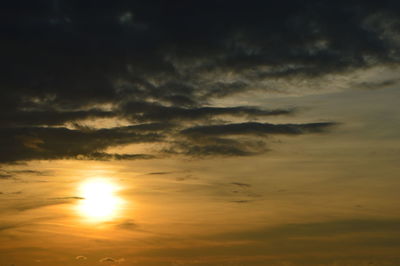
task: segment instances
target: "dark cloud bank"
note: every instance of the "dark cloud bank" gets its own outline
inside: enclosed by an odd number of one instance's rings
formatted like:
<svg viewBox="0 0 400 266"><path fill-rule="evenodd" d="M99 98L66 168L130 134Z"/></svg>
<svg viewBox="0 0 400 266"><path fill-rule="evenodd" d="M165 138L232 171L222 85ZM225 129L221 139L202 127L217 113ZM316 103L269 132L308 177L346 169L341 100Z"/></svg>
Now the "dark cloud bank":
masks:
<svg viewBox="0 0 400 266"><path fill-rule="evenodd" d="M400 58L398 37L400 5L397 1L138 1L105 1L51 0L33 1L15 0L1 3L0 25L2 32L0 47L1 58L0 99L0 162L13 162L22 160L75 158L104 160L150 158L155 155L137 154L110 154L105 152L106 148L135 143L162 143L164 153L195 155L251 155L267 151L265 137L278 134L295 135L325 132L334 123L274 124L253 121L265 120L272 116L294 114L296 109L270 109L266 107L239 106L227 107L211 105L212 100L255 89L266 93L284 90L284 84L301 80L313 81L330 74L343 74L376 66L390 66L398 64ZM78 125L80 121L99 118L126 119L132 126L97 129ZM233 118L245 119L242 123L234 122Z"/></svg>

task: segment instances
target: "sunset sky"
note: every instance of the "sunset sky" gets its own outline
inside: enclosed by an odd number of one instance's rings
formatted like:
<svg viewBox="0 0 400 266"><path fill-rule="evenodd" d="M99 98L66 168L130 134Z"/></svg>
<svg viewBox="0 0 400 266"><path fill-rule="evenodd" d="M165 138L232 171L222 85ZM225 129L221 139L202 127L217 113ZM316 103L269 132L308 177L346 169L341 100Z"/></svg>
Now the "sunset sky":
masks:
<svg viewBox="0 0 400 266"><path fill-rule="evenodd" d="M0 266L264 266L399 266L400 260L400 2L393 0L360 1L296 0L288 1L166 0L7 0L0 3L1 53L0 110Z"/></svg>

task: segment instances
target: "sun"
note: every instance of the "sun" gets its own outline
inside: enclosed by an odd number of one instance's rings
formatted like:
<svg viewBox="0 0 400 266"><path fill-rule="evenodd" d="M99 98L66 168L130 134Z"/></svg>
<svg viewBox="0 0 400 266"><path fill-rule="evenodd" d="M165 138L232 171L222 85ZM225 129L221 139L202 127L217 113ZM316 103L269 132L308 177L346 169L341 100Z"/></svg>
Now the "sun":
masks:
<svg viewBox="0 0 400 266"><path fill-rule="evenodd" d="M78 210L81 215L87 218L92 221L102 221L109 220L113 219L116 215L121 205L122 201L115 193L120 189L115 184L110 181L106 179L101 178L97 178L88 180L81 184L79 188L79 195L83 198L80 202L78 206Z"/></svg>

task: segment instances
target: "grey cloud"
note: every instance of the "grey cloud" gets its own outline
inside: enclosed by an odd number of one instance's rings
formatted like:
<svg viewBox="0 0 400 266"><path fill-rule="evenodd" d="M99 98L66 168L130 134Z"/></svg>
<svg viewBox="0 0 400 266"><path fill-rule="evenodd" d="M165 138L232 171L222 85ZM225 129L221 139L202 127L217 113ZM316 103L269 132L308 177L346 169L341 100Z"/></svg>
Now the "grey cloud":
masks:
<svg viewBox="0 0 400 266"><path fill-rule="evenodd" d="M147 154L113 154L102 152L95 152L82 155L84 154L80 154L74 159L83 160L96 160L100 161L119 160L126 160L147 159L152 159L156 158L156 156Z"/></svg>
<svg viewBox="0 0 400 266"><path fill-rule="evenodd" d="M246 188L251 187L251 185L246 183L236 182L232 182L231 184L239 187L243 187Z"/></svg>
<svg viewBox="0 0 400 266"><path fill-rule="evenodd" d="M276 124L264 123L249 122L245 123L228 124L220 125L199 126L186 129L180 132L184 135L192 137L212 136L227 135L264 135L273 134L296 135L311 133L320 133L326 131L327 128L331 127L337 123L329 122L314 123L304 124Z"/></svg>
<svg viewBox="0 0 400 266"><path fill-rule="evenodd" d="M138 129L135 127L124 127L84 131L80 130L72 130L65 128L55 128L32 127L28 128L6 128L0 129L0 143L4 150L0 155L0 161L5 162L9 162L21 160L78 158L80 156L84 158L103 159L113 158L114 159L122 159L127 158L131 159L140 158L147 158L147 155L127 155L107 154L101 152L109 147L126 144L137 143L156 142L162 140L162 135L150 132L143 132L143 128Z"/></svg>
<svg viewBox="0 0 400 266"><path fill-rule="evenodd" d="M249 200L235 200L230 202L237 203L248 203L252 201Z"/></svg>
<svg viewBox="0 0 400 266"><path fill-rule="evenodd" d="M289 109L267 110L263 110L258 108L250 107L214 107L188 108L184 108L173 106L165 106L155 103L133 102L129 102L122 107L124 115L134 120L143 121L159 121L182 120L190 120L188 121L203 119L207 119L222 115L243 116L255 117L260 116L266 116L287 115L292 113L295 111Z"/></svg>
<svg viewBox="0 0 400 266"><path fill-rule="evenodd" d="M152 173L148 173L148 175L165 175L173 173L171 172L150 172Z"/></svg>
<svg viewBox="0 0 400 266"><path fill-rule="evenodd" d="M168 152L184 154L194 156L213 156L217 155L222 156L248 156L257 155L269 151L266 140L266 136L273 135L291 135L295 136L304 134L323 133L336 124L333 122L309 123L303 124L276 124L252 122L247 122L243 123L222 124L214 125L207 125L191 127L180 131L181 135L184 137L183 140L177 141Z"/></svg>
<svg viewBox="0 0 400 266"><path fill-rule="evenodd" d="M25 111L15 111L8 113L2 113L0 117L5 123L2 124L1 127L19 126L31 126L44 125L53 126L62 125L68 122L72 122L78 120L100 118L115 117L114 113L107 111L92 109L93 110L81 111L61 111L53 110L39 111L35 110Z"/></svg>
<svg viewBox="0 0 400 266"><path fill-rule="evenodd" d="M265 142L259 140L245 139L241 139L237 140L235 139L206 137L204 138L194 138L188 141L183 141L174 143L172 147L164 152L175 154L182 154L195 157L220 156L248 156L260 154L264 152L268 151Z"/></svg>
<svg viewBox="0 0 400 266"><path fill-rule="evenodd" d="M365 89L378 89L392 87L397 85L400 83L400 79L389 79L391 80L386 80L378 82L362 82L354 84L355 87L357 87Z"/></svg>

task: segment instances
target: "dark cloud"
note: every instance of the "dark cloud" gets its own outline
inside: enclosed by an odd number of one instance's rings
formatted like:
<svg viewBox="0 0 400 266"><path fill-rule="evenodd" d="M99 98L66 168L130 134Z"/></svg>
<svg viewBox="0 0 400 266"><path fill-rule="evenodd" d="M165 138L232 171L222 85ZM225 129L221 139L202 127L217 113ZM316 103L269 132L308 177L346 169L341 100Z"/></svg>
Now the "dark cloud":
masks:
<svg viewBox="0 0 400 266"><path fill-rule="evenodd" d="M138 131L137 127L124 127L84 131L85 130L73 130L65 128L41 127L18 128L6 128L0 129L0 144L2 147L2 152L0 155L0 161L5 162L10 162L18 160L47 159L79 158L102 159L124 159L149 158L145 155L137 155L127 154L123 155L115 154L106 154L101 152L106 148L125 144L149 142L154 142L162 140L162 135L156 133L144 132L142 126Z"/></svg>
<svg viewBox="0 0 400 266"><path fill-rule="evenodd" d="M165 175L173 173L171 172L152 172L150 173L146 174L148 175Z"/></svg>
<svg viewBox="0 0 400 266"><path fill-rule="evenodd" d="M59 7L55 8L52 1L36 1L18 0L1 3L0 22L2 33L0 45L1 62L0 95L0 144L3 148L0 157L0 162L13 162L21 160L75 158L79 156L88 159L137 159L148 155L104 154L106 148L125 144L160 141L164 135L172 145L169 150L175 151L181 148L173 143L183 143L177 133L221 136L220 139L208 139L204 145L189 141L185 154L198 154L251 155L266 151L266 147L257 149L251 148L256 142L222 138L224 134L232 135L285 134L297 135L316 132L327 128L324 123L297 125L289 124L277 125L251 123L257 119L266 119L270 116L295 114L294 109L269 109L263 106L241 106L233 102L230 107L214 105L215 99L255 90L263 92L291 92L302 94L304 90L322 90L330 86L343 87L332 82L327 86L323 78L338 75L339 80L356 71L362 71L376 67L397 67L400 59L399 29L400 3L390 0L378 1L252 1L246 3L235 1L125 1L112 2L103 0L94 3L75 0L59 2ZM120 128L86 131L83 121L104 118L127 120L135 127L135 132ZM375 88L391 86L397 82L393 77L375 82L362 80L362 74L360 80L353 80L347 85L362 88ZM151 125L153 133L139 134L140 122L158 122ZM222 126L214 125L215 121L222 118L230 120ZM234 124L233 116L248 121L241 124ZM65 128L67 124L76 125L74 130Z"/></svg>
<svg viewBox="0 0 400 266"><path fill-rule="evenodd" d="M362 82L355 84L358 87L368 89L379 89L383 88L392 87L398 84L400 80L398 79L390 79L388 80L380 81L376 82L370 81L372 82Z"/></svg>
<svg viewBox="0 0 400 266"><path fill-rule="evenodd" d="M251 187L251 185L246 183L236 182L232 182L231 184L235 186L237 186L243 188L247 188Z"/></svg>
<svg viewBox="0 0 400 266"><path fill-rule="evenodd" d="M99 118L104 118L116 116L111 112L93 109L92 110L82 111L67 111L63 112L55 110L51 110L39 111L36 110L32 111L16 111L8 113L3 113L1 118L6 122L1 125L2 127L9 126L35 126L40 125L57 126L65 124L67 122L79 120Z"/></svg>
<svg viewBox="0 0 400 266"><path fill-rule="evenodd" d="M270 116L291 114L293 110L286 109L270 110L265 110L249 107L233 107L229 108L213 107L191 108L184 108L172 106L164 106L155 103L133 102L129 102L122 107L125 116L137 121L156 121L185 120L190 121L194 120L207 119L222 115L241 116L255 117L262 116Z"/></svg>
<svg viewBox="0 0 400 266"><path fill-rule="evenodd" d="M318 123L300 124L277 124L249 122L245 123L229 124L219 125L199 126L186 129L180 132L186 136L195 137L210 136L233 135L272 135L276 134L291 135L297 135L309 133L319 133L323 132L328 128L336 124L335 123L329 122Z"/></svg>
<svg viewBox="0 0 400 266"><path fill-rule="evenodd" d="M102 152L92 152L94 153L89 153L84 155L80 154L74 159L85 160L97 160L101 161L118 160L125 160L146 159L151 159L155 158L155 156L147 154L113 154Z"/></svg>
<svg viewBox="0 0 400 266"><path fill-rule="evenodd" d="M185 129L180 132L186 139L177 142L168 152L184 154L194 156L213 156L217 155L224 156L249 156L267 152L269 149L265 138L270 135L298 135L314 133L322 133L327 131L327 129L335 125L335 123L329 122L301 124L276 124L252 122L245 123L223 124L216 125L196 126Z"/></svg>
<svg viewBox="0 0 400 266"><path fill-rule="evenodd" d="M223 138L205 137L200 138L192 138L185 141L180 141L173 144L169 149L165 150L165 152L173 154L182 154L196 157L219 156L247 156L256 155L268 151L265 142L261 140L245 139L233 139Z"/></svg>
<svg viewBox="0 0 400 266"><path fill-rule="evenodd" d="M237 203L248 203L252 201L249 200L235 200L230 202Z"/></svg>

